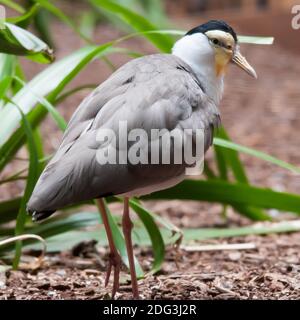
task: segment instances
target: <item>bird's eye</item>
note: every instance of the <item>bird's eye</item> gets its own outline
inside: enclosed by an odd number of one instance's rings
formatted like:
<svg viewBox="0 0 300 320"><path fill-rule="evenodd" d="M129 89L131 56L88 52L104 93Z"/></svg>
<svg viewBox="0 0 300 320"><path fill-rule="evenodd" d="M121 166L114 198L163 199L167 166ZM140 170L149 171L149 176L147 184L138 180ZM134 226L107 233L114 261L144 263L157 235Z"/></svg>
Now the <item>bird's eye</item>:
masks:
<svg viewBox="0 0 300 320"><path fill-rule="evenodd" d="M229 45L228 44L227 49L231 50L233 48L231 47L233 46Z"/></svg>
<svg viewBox="0 0 300 320"><path fill-rule="evenodd" d="M216 45L219 45L220 43L218 39L214 38L213 40L212 38L212 43Z"/></svg>

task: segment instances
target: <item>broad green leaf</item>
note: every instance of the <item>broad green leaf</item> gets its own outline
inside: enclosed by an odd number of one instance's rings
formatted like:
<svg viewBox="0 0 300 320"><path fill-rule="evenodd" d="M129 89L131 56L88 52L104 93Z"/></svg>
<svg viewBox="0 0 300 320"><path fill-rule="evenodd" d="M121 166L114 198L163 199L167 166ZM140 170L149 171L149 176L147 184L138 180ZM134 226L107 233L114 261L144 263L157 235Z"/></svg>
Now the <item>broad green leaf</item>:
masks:
<svg viewBox="0 0 300 320"><path fill-rule="evenodd" d="M120 18L134 29L140 32L140 35L143 35L163 52L170 52L173 45L173 41L172 38L168 37L167 34L157 33L156 35L149 33L143 31L150 31L157 30L156 26L149 21L145 18L137 13L115 2L108 0L88 0L93 4L98 6L102 9L106 10L120 17Z"/></svg>
<svg viewBox="0 0 300 320"><path fill-rule="evenodd" d="M231 183L223 181L213 180L203 181L205 180L186 180L176 186L167 190L163 190L143 197L145 199L170 199L193 200L212 202L216 202L233 205L250 205L256 207L270 209L276 209L300 214L300 196L282 192L278 192L265 188L260 188L239 183Z"/></svg>
<svg viewBox="0 0 300 320"><path fill-rule="evenodd" d="M262 152L257 150L234 143L233 142L218 138L214 138L214 144L219 146L233 150L247 154L263 160L288 170L296 174L300 174L300 168L299 168L281 160Z"/></svg>
<svg viewBox="0 0 300 320"><path fill-rule="evenodd" d="M23 55L35 61L43 63L48 63L53 61L53 54L51 49L45 43L28 31L17 26L9 23L4 23L5 28L0 29L0 52L16 55Z"/></svg>

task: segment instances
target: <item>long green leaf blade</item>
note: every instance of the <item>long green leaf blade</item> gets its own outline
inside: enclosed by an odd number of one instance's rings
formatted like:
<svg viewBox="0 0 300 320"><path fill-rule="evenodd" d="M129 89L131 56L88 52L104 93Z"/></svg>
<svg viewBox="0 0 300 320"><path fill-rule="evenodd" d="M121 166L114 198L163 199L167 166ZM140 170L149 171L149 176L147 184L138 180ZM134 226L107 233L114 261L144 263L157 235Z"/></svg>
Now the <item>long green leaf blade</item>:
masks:
<svg viewBox="0 0 300 320"><path fill-rule="evenodd" d="M20 113L21 114L24 127L24 130L26 133L30 158L29 171L26 187L21 202L16 222L15 235L19 235L23 232L25 225L27 213L26 215L26 205L29 198L31 194L38 176L39 170L38 157L38 153L33 132L30 125L21 109L16 105L15 105ZM13 264L15 270L18 266L21 254L22 245L20 241L16 243L15 258Z"/></svg>
<svg viewBox="0 0 300 320"><path fill-rule="evenodd" d="M262 152L251 148L247 147L222 139L218 138L214 138L214 144L222 147L230 149L250 155L268 162L288 170L296 174L300 174L300 168L297 167L281 160Z"/></svg>
<svg viewBox="0 0 300 320"><path fill-rule="evenodd" d="M156 26L149 21L145 18L137 13L113 1L107 0L90 0L91 3L118 16L125 22L129 25L134 29L140 32L157 30ZM172 38L168 37L167 34L158 33L155 35L150 33L144 32L146 33L141 33L150 41L162 51L165 52L170 52L173 45L173 41Z"/></svg>
<svg viewBox="0 0 300 320"><path fill-rule="evenodd" d="M171 199L194 200L212 202L218 202L233 205L250 205L256 207L270 209L276 209L300 214L300 196L281 192L277 192L266 188L260 188L238 183L229 183L224 181L212 180L207 181L201 180L186 180L171 189L160 191L144 197L146 199Z"/></svg>

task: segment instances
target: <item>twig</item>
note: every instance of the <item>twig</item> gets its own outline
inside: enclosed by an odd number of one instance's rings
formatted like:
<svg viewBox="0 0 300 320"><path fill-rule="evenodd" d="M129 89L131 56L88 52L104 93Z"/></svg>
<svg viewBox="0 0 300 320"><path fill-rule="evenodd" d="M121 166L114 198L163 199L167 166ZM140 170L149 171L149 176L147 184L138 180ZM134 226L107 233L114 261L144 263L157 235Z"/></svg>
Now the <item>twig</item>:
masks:
<svg viewBox="0 0 300 320"><path fill-rule="evenodd" d="M188 252L192 252L209 251L229 250L242 250L255 249L256 247L257 246L253 243L245 243L241 244L223 244L209 245L189 246L183 246L180 248Z"/></svg>
<svg viewBox="0 0 300 320"><path fill-rule="evenodd" d="M0 247L10 243L23 240L34 239L40 241L42 244L42 250L40 255L37 259L36 257L35 263L31 263L21 266L25 269L36 269L40 267L42 263L44 256L46 252L46 244L45 240L41 237L37 235L31 234L24 234L22 235L16 236L0 241Z"/></svg>

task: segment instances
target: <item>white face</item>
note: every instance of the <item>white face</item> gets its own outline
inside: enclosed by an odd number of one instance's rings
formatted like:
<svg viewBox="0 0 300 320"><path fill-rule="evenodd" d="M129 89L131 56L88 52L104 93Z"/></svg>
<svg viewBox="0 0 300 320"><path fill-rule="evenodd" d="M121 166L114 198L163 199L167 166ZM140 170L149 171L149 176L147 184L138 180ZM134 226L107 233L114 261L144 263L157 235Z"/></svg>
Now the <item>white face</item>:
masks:
<svg viewBox="0 0 300 320"><path fill-rule="evenodd" d="M236 45L235 41L232 35L223 31L219 30L212 30L205 33L208 39L210 44L213 48L215 52L215 63L216 75L219 76L224 74L226 70L228 63L232 60L234 53Z"/></svg>
<svg viewBox="0 0 300 320"><path fill-rule="evenodd" d="M257 78L256 72L253 68L241 54L239 50L239 47L231 34L220 30L212 30L205 33L209 41L210 45L214 48L215 54L215 64L216 72L217 76L224 74L226 70L227 65L232 61L245 71L250 75Z"/></svg>

